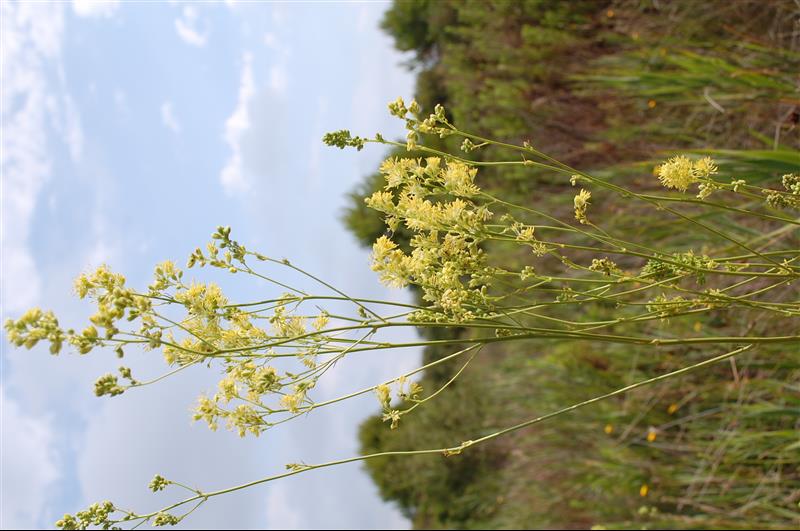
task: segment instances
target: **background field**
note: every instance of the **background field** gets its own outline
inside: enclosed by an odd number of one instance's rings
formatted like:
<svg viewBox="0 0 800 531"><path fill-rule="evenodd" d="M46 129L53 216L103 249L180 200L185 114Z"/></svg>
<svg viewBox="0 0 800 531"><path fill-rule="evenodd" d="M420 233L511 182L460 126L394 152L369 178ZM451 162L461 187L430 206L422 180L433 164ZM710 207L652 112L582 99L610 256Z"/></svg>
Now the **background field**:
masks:
<svg viewBox="0 0 800 531"><path fill-rule="evenodd" d="M540 1L506 2L416 0L395 3L382 22L398 49L416 54L409 65L417 75L416 96L424 110L443 103L459 128L489 138L520 143L525 141L568 164L634 187L651 185L653 166L674 151L701 151L715 155L723 174L745 175L754 182L776 182L782 174L800 169L799 5L789 1L694 2L598 1ZM714 368L637 391L452 457L426 456L372 460L366 465L385 499L397 501L418 528L505 528L605 526L619 528L797 528L800 524L800 354L792 347L762 348ZM605 345L576 346L555 341L486 347L454 385L390 432L377 416L361 425L362 452L446 446L703 359L691 347L656 353ZM564 178L526 168L519 171L482 169L480 186L509 200L551 212L571 212L572 198ZM659 223L640 210L599 201L592 206L603 225L646 237L660 246L703 247L703 236L676 224ZM690 322L654 324L650 333L658 335L660 327L685 326L687 334L797 333L760 318L756 310L733 320L721 309ZM363 205L363 198L382 185L378 173L354 190L344 221L365 246L386 230L380 218ZM533 259L518 250L495 245L488 251L496 262L522 267ZM745 225L729 214L715 214L715 221L740 236L758 235L766 226ZM433 390L450 378L459 367L442 365L424 374L423 386ZM448 351L428 346L425 362L441 358ZM570 318L610 316L614 308L593 307L592 314ZM799 295L796 285L781 296L793 301ZM489 148L481 153L489 161L502 155ZM452 329L442 333L455 338L464 332ZM397 156L421 156L400 148ZM797 233L788 242L800 244Z"/></svg>

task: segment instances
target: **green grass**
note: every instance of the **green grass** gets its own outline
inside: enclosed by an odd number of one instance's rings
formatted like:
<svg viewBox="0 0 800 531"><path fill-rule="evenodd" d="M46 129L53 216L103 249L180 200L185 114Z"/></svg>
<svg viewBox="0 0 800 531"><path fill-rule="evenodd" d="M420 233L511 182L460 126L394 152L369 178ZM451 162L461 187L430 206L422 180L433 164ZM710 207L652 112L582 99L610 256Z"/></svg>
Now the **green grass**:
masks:
<svg viewBox="0 0 800 531"><path fill-rule="evenodd" d="M792 111L798 104L797 74L800 62L790 25L798 10L792 2L586 2L414 2L397 2L384 23L401 49L417 51L418 98L426 110L442 102L460 128L507 141L530 140L536 147L570 164L644 190L652 183L651 167L674 151L712 154L720 163L721 174L747 175L748 180L777 189L781 174L800 170L800 126L793 125ZM610 528L788 529L800 527L800 353L790 347L760 347L726 363L586 408L454 456L395 457L369 461L366 465L384 497L397 502L419 528L584 528L598 524ZM667 351L540 341L487 346L452 386L391 430L376 417L361 426L363 452L451 445L704 359L708 354L686 347ZM564 178L526 170L522 172L485 171L480 185L505 199L555 212L572 209ZM702 247L706 237L677 223L664 224L633 205L621 211L607 207L600 192L593 200L593 214L607 226L646 236L661 248ZM755 310L735 319L722 308L685 325L685 333L791 333L789 321L766 319ZM385 231L380 219L359 206L360 199L381 185L374 175L355 195L346 222L366 244ZM702 218L744 238L760 238L770 224L744 223L733 213L719 210ZM517 248L496 245L487 250L496 262L521 267L532 261ZM440 365L423 376L425 390L436 390L461 367ZM580 317L601 319L616 309L593 304ZM774 235L796 249L800 245L797 230ZM426 363L448 354L443 348L426 348ZM788 300L798 300L797 285L781 293ZM660 327L679 325L654 321L649 332L658 336ZM450 330L438 333L456 337L464 331ZM774 213L796 219L796 211Z"/></svg>

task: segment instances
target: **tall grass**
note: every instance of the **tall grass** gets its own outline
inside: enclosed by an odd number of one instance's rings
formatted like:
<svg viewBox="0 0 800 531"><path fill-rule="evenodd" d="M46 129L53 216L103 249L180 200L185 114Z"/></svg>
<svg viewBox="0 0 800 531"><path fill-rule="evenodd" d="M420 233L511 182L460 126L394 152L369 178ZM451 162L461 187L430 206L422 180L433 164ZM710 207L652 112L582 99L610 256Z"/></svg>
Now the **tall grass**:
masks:
<svg viewBox="0 0 800 531"><path fill-rule="evenodd" d="M478 471L434 467L430 459L420 466L368 464L385 497L400 501L419 527L586 527L602 521L618 526L725 527L798 527L795 503L797 499L796 449L789 444L780 449L767 443L776 427L790 438L797 427L797 412L780 404L797 404L791 397L797 383L797 347L771 350L768 360L737 357L737 364L631 393L640 408L612 401L596 406L603 415L573 413L505 444L492 445L491 465ZM559 73L572 79L572 95L563 86L529 78L528 90L540 98L505 111L535 117L514 136L534 138L583 167L608 166L589 173L635 189L651 186L650 170L665 149L714 156L723 174L744 176L756 183L776 182L783 174L797 171L800 136L796 121L796 8L791 2L677 2L656 4L620 1L594 5L597 15L590 21L592 42L554 54ZM531 411L547 403L552 407L582 399L591 387L596 395L630 381L631 375L653 376L664 367L626 349L599 345L578 349L557 344L519 349L510 344L494 345L490 362L474 361L458 399L428 409L434 420L418 428L413 417L395 433L377 438L366 423L362 440L365 451L395 447L438 435L432 427L458 409L466 393L486 397L463 422L477 430L499 419L517 420L525 415L515 407ZM573 205L557 179L528 167L524 177L508 182L505 172L485 177L483 184L517 203L545 205L547 211L568 215ZM688 248L709 245L708 236L661 221L651 224L649 210L632 204L596 205L624 232ZM749 423L726 423L725 416L740 406L728 400L733 386L742 386L741 404L775 403L784 414ZM499 68L512 56L522 57L519 40L497 38L500 44L464 84L480 85L495 58ZM703 215L730 230L763 240L777 235L746 223L718 206ZM737 331L749 323L713 313L684 326L686 335L698 330ZM772 454L786 460L779 476L722 444L712 452L721 432L768 463ZM667 432L648 443L649 428L671 421L680 423L686 458L678 459L680 446L662 444ZM537 25L536 18L519 14L503 23L502 10L487 9L485 15L513 34L516 26ZM562 127L571 125L570 136L540 132L552 120L533 104L543 99ZM696 496L698 491L675 479L685 477L705 482L702 504L671 504L667 500ZM510 248L492 246L491 252L498 262L530 264L530 258ZM431 66L445 86L462 82L446 74L453 59ZM781 499L790 512L778 518L773 503L753 501ZM447 482L462 486L441 496L441 475L451 475ZM420 481L397 484L391 480L401 470ZM785 323L760 321L760 325L777 332L786 328ZM646 497L639 494L647 476L659 479L658 489L650 481ZM469 105L444 89L441 101ZM461 507L463 503L475 510L441 511L442 506ZM418 86L426 88L430 75L423 70ZM559 113L552 104L566 101L571 104ZM590 135L583 125L604 124ZM442 55L454 52L443 37ZM438 353L430 346L425 359L437 359ZM481 59L482 49L463 60ZM597 30L604 19L611 32ZM477 23L489 35L493 26ZM594 315L602 309L578 309ZM600 59L586 58L587 48ZM435 382L443 377L439 373L428 376ZM646 156L650 162L629 163Z"/></svg>

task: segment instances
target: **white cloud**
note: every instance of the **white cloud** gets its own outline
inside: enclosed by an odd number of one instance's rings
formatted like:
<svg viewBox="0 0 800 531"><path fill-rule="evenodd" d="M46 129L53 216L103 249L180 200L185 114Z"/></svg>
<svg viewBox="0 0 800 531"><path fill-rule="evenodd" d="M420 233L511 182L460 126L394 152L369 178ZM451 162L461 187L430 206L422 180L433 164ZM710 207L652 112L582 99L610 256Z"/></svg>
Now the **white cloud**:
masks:
<svg viewBox="0 0 800 531"><path fill-rule="evenodd" d="M288 77L285 68L281 65L277 65L270 68L270 88L278 94L284 94L286 90L288 82Z"/></svg>
<svg viewBox="0 0 800 531"><path fill-rule="evenodd" d="M51 172L52 163L48 154L47 124L57 106L48 102L52 99L47 81L49 67L60 61L61 38L63 31L63 10L57 5L3 2L1 7L2 13L2 30L0 34L3 73L2 118L3 135L0 147L0 165L2 169L2 203L0 207L0 245L3 254L0 304L5 313L14 313L38 302L41 285L38 269L29 246L30 227L39 195ZM79 146L80 132L71 132L72 144Z"/></svg>
<svg viewBox="0 0 800 531"><path fill-rule="evenodd" d="M72 97L68 94L62 95L63 115L63 119L60 124L59 127L69 148L70 155L73 162L79 162L82 157L84 145L84 136L80 117Z"/></svg>
<svg viewBox="0 0 800 531"><path fill-rule="evenodd" d="M55 440L50 424L46 419L30 417L24 414L17 403L6 396L4 388L0 387L0 405L2 432L2 453L1 457L3 490L0 502L0 529L14 529L37 528L42 525L43 513L47 510L48 490L59 477L57 461L53 448Z"/></svg>
<svg viewBox="0 0 800 531"><path fill-rule="evenodd" d="M111 16L119 9L119 0L73 0L72 4L73 10L76 15L84 17L102 17L106 18Z"/></svg>
<svg viewBox="0 0 800 531"><path fill-rule="evenodd" d="M185 42L191 45L201 47L206 44L208 36L208 32L202 32L197 28L198 18L197 10L191 6L185 6L181 16L175 20L175 28L180 38Z"/></svg>
<svg viewBox="0 0 800 531"><path fill-rule="evenodd" d="M234 113L226 120L224 138L232 151L232 155L223 169L220 176L220 180L225 190L229 195L239 192L245 191L249 188L249 184L244 174L241 142L242 138L251 126L249 107L255 93L255 87L252 69L252 56L249 52L243 55L243 66L240 83L238 101Z"/></svg>
<svg viewBox="0 0 800 531"><path fill-rule="evenodd" d="M50 120L50 125L67 146L72 162L81 162L84 146L84 138L80 115L73 99L69 93L61 89L60 94L48 94L46 111ZM66 81L64 73L59 64L58 70L59 88L66 86Z"/></svg>
<svg viewBox="0 0 800 531"><path fill-rule="evenodd" d="M90 270L94 269L104 264L108 264L112 259L117 254L115 248L102 239L97 239L87 254L85 260L86 265L85 269Z"/></svg>
<svg viewBox="0 0 800 531"><path fill-rule="evenodd" d="M172 106L171 102L167 101L162 104L161 109L161 114L162 122L167 128L171 130L175 133L180 133L181 129L180 123L178 121L173 112Z"/></svg>

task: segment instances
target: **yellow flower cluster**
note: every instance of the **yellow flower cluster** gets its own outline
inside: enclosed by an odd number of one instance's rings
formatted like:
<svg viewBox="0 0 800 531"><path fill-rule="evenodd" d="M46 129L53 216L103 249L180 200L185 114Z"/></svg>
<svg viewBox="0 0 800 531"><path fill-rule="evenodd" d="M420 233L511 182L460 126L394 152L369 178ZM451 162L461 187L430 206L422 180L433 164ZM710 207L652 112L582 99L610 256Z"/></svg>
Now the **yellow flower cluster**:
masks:
<svg viewBox="0 0 800 531"><path fill-rule="evenodd" d="M686 156L681 155L672 158L663 164L655 168L655 174L659 179L663 186L685 192L689 186L703 178L707 178L711 175L717 173L718 169L716 164L709 156L696 161L692 161Z"/></svg>
<svg viewBox="0 0 800 531"><path fill-rule="evenodd" d="M52 311L44 312L37 307L26 311L18 320L7 319L5 327L9 341L18 347L23 346L28 349L33 348L40 340L47 340L51 342L50 350L51 354L58 354L65 338L65 334L59 326L57 319Z"/></svg>
<svg viewBox="0 0 800 531"><path fill-rule="evenodd" d="M68 530L87 529L91 526L106 529L111 528L112 522L111 515L117 510L111 502L107 501L99 503L94 503L87 510L77 512L75 516L67 514L55 524L60 529Z"/></svg>
<svg viewBox="0 0 800 531"><path fill-rule="evenodd" d="M286 309L286 304L282 303L277 306L269 320L273 327L276 337L296 337L306 334L305 318L289 314Z"/></svg>
<svg viewBox="0 0 800 531"><path fill-rule="evenodd" d="M589 200L591 197L591 193L582 188L579 193L574 198L574 203L575 219L579 221L582 224L588 224L589 222L586 214L589 204Z"/></svg>
<svg viewBox="0 0 800 531"><path fill-rule="evenodd" d="M389 159L382 164L381 171L386 176L386 187L365 200L368 206L385 214L388 226L394 231L401 223L415 234L411 241L411 253L404 252L389 237L381 236L373 245L373 268L386 284L397 287L413 284L423 288L423 299L433 304L432 312L416 315L418 319L450 319L460 322L474 319L476 308L487 306L486 289L490 272L480 245L486 232L485 224L493 214L485 207L471 200L481 192L474 182L477 169L457 161L443 161L435 156L425 159Z"/></svg>
<svg viewBox="0 0 800 531"><path fill-rule="evenodd" d="M248 387L247 398L250 402L260 403L261 398L264 394L281 389L280 378L275 368L268 366L258 366L252 361L246 361L236 365L229 367L227 375L218 385L220 395L226 403L235 398L240 398L238 383Z"/></svg>
<svg viewBox="0 0 800 531"><path fill-rule="evenodd" d="M481 190L473 183L478 169L456 161L449 161L443 165L439 157L430 157L426 159L415 159L389 158L381 166L381 171L386 179L386 186L365 200L367 206L385 214L388 226L394 231L402 221L412 231L439 230L447 231L455 228L468 232L480 230L484 222L491 217L491 213L484 207L477 206L469 199L479 194ZM444 195L452 200L440 200Z"/></svg>
<svg viewBox="0 0 800 531"><path fill-rule="evenodd" d="M205 420L212 431L217 431L219 419L225 419L227 428L237 430L241 438L248 433L258 436L270 425L265 421L266 412L257 410L254 406L247 404L238 404L231 410L227 410L219 406L219 402L223 399L220 395L216 395L212 398L201 396L195 409L194 420Z"/></svg>
<svg viewBox="0 0 800 531"><path fill-rule="evenodd" d="M185 306L191 315L204 316L215 316L218 309L228 304L228 301L222 292L219 286L213 283L205 284L193 282L188 289L180 291L174 295L175 300L179 302Z"/></svg>
<svg viewBox="0 0 800 531"><path fill-rule="evenodd" d="M387 384L380 384L374 389L383 413L382 420L391 422L391 429L395 429L398 425L402 415L411 411L413 407L406 410L399 410L391 408L391 387ZM396 395L401 401L420 403L419 396L423 390L422 386L415 382L409 382L407 376L402 376L393 382L397 387ZM405 387L408 383L408 388Z"/></svg>
<svg viewBox="0 0 800 531"><path fill-rule="evenodd" d="M80 298L90 297L96 300L97 306L97 312L89 318L93 325L105 329L105 337L109 339L119 332L115 323L127 315L128 320L132 320L138 317L146 318L152 309L150 299L137 294L131 289L125 287L126 278L122 275L111 272L106 266L101 266L92 273L79 276L75 283L75 289ZM142 333L146 335L148 330L154 323L147 318L143 324Z"/></svg>
<svg viewBox="0 0 800 531"><path fill-rule="evenodd" d="M399 96L395 101L388 104L390 114L404 120L408 131L406 147L408 151L415 149L421 134L435 134L442 138L454 133L454 130L445 117L445 111L441 104L436 105L433 113L423 120L421 107L414 99L407 108L403 99ZM331 135L328 141L331 145L341 146L348 145L356 145L352 139L346 139L339 137L335 137ZM466 143L470 146L471 142Z"/></svg>
<svg viewBox="0 0 800 531"><path fill-rule="evenodd" d="M315 380L309 381L302 381L293 386L293 393L284 395L281 400L281 405L287 409L290 413L298 413L301 409L304 403L308 402L307 395L309 390L315 386Z"/></svg>
<svg viewBox="0 0 800 531"><path fill-rule="evenodd" d="M411 254L406 254L385 236L380 237L373 246L373 270L379 273L381 280L391 286L417 285L423 289L423 299L433 304L441 313L437 319L448 317L457 321L467 321L475 318L474 309L488 305L485 292L490 270L485 264L485 257L477 242L457 233L448 233L441 237L435 232L413 237Z"/></svg>
<svg viewBox="0 0 800 531"><path fill-rule="evenodd" d="M605 257L601 259L593 259L591 264L589 267L590 270L600 272L607 276L614 276L621 275L622 272L615 262Z"/></svg>
<svg viewBox="0 0 800 531"><path fill-rule="evenodd" d="M50 341L50 353L59 354L65 340L72 344L81 354L86 354L96 346L104 344L104 340L111 340L120 332L115 324L124 318L130 321L140 318L142 324L139 334L150 339L150 346L158 346L161 332L155 325L152 315L152 305L149 298L136 294L132 289L125 287L125 276L111 272L106 266L102 266L90 274L82 274L75 282L75 289L80 298L90 297L97 302L97 310L89 319L91 324L78 334L73 330L63 330L52 312L44 312L37 308L28 311L17 320L8 319L5 325L10 341L16 345L31 349L41 340ZM98 327L105 330L103 336L98 331Z"/></svg>

